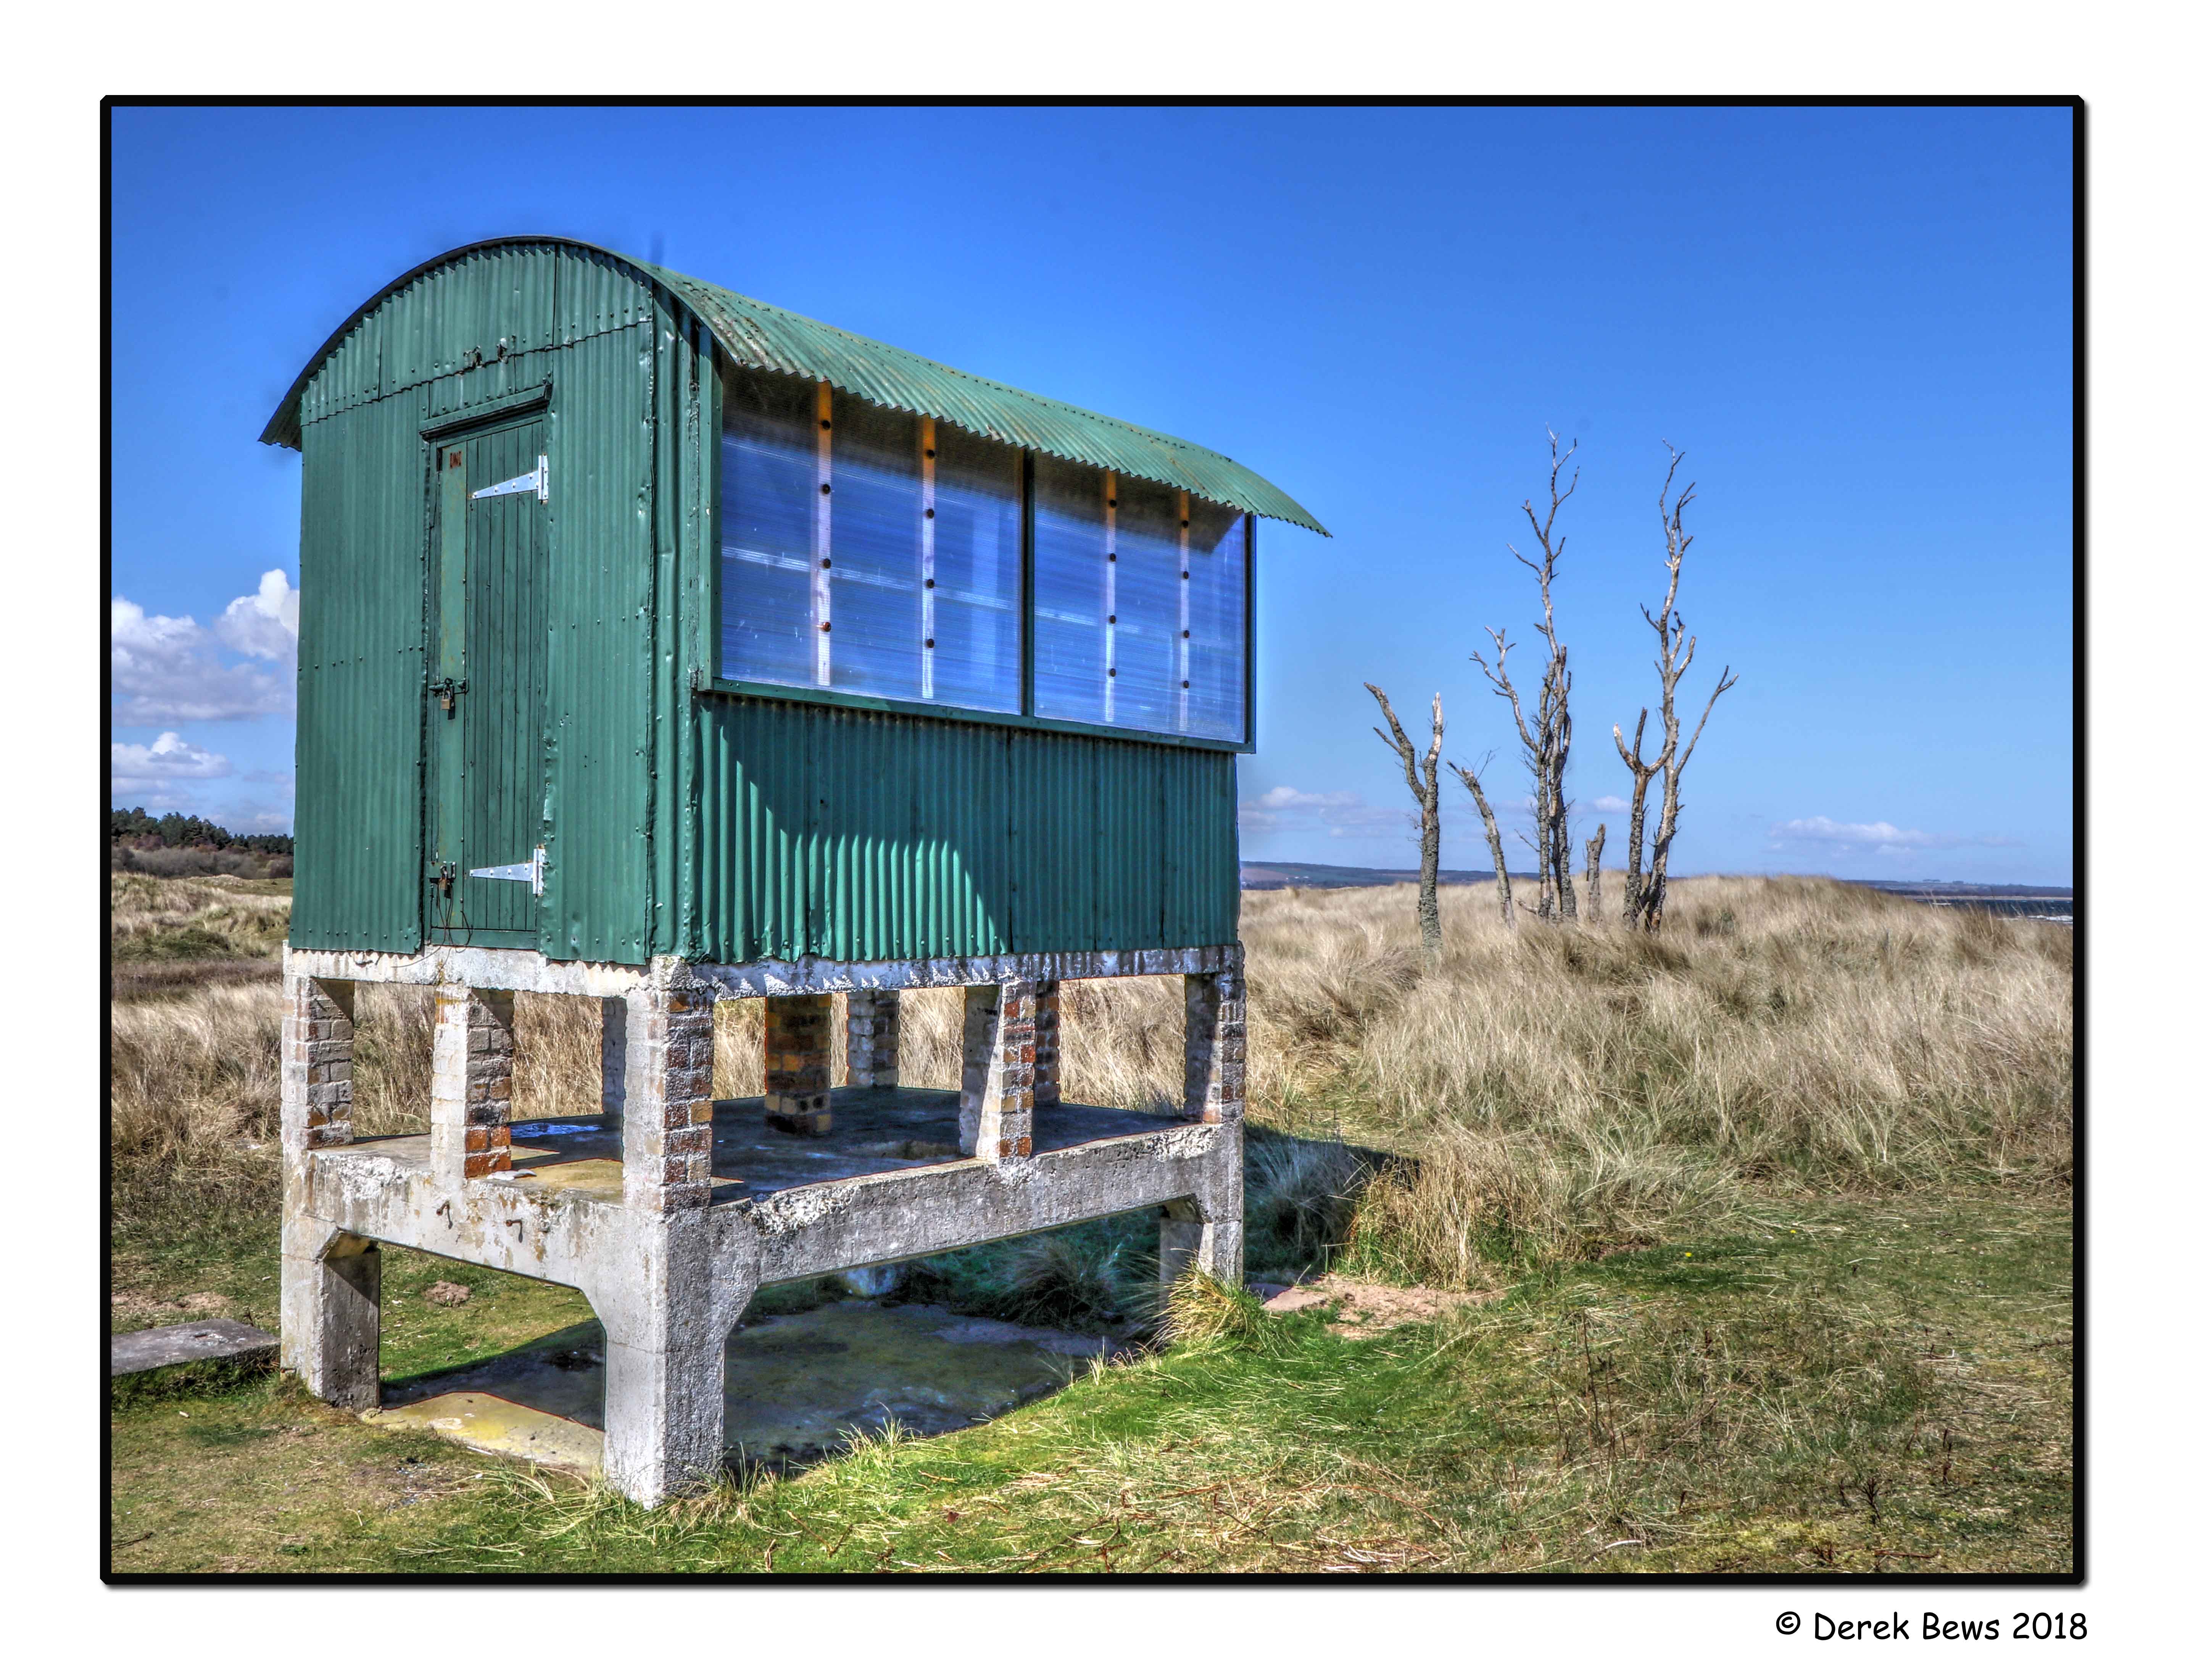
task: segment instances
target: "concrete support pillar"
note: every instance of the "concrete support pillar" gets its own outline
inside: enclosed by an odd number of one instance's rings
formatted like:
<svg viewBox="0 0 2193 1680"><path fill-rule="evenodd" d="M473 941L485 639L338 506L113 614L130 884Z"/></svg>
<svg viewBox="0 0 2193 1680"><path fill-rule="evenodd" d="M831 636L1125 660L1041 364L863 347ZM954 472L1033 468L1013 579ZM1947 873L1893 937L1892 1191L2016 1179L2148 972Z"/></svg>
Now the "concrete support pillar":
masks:
<svg viewBox="0 0 2193 1680"><path fill-rule="evenodd" d="M764 1050L765 1119L770 1127L784 1132L820 1135L831 1130L830 1104L831 1044L831 1003L827 995L770 995L764 1001Z"/></svg>
<svg viewBox="0 0 2193 1680"><path fill-rule="evenodd" d="M446 1182L459 1182L509 1169L512 1088L514 1058L513 993L444 984L436 988L429 1118L429 1153L434 1175Z"/></svg>
<svg viewBox="0 0 2193 1680"><path fill-rule="evenodd" d="M1184 976L1185 1031L1184 1114L1188 1119L1233 1129L1235 1145L1225 1151L1226 1167L1216 1174L1200 1201L1168 1202L1160 1212L1159 1252L1159 1286L1165 1290L1192 1267L1237 1284L1242 1275L1242 1198L1239 1140L1244 1118L1246 1037L1245 989L1239 946L1230 948L1224 965L1214 972Z"/></svg>
<svg viewBox="0 0 2193 1680"><path fill-rule="evenodd" d="M753 1292L753 1265L726 1265L712 1239L706 1207L638 1218L633 1245L609 1279L587 1291L605 1331L604 1475L625 1496L647 1506L699 1488L721 1471L724 1448L724 1341Z"/></svg>
<svg viewBox="0 0 2193 1680"><path fill-rule="evenodd" d="M1234 947L1225 966L1213 973L1184 976L1186 1023L1183 1111L1186 1118L1211 1124L1241 1124L1244 1109L1246 1041L1245 990L1239 947Z"/></svg>
<svg viewBox="0 0 2193 1680"><path fill-rule="evenodd" d="M376 1244L317 1220L285 1219L280 1268L282 1364L296 1373L308 1390L328 1403L354 1411L379 1404L379 1352L381 1319L381 1253Z"/></svg>
<svg viewBox="0 0 2193 1680"><path fill-rule="evenodd" d="M848 992L846 999L847 1085L857 1087L896 1088L899 1082L900 994L893 989Z"/></svg>
<svg viewBox="0 0 2193 1680"><path fill-rule="evenodd" d="M707 989L650 985L627 995L615 1026L624 1052L617 1105L621 1125L623 1202L627 1208L647 1213L668 1213L707 1208L713 1148L713 995ZM604 1042L611 1033L610 1012L604 1011Z"/></svg>
<svg viewBox="0 0 2193 1680"><path fill-rule="evenodd" d="M963 989L963 1076L959 1109L959 1143L963 1151L981 1160L1003 1160L1032 1154L1032 1118L1036 1068L1036 985L1029 981L1008 980L993 986L969 986Z"/></svg>
<svg viewBox="0 0 2193 1680"><path fill-rule="evenodd" d="M355 983L284 975L280 1070L283 1206L280 1264L282 1362L317 1396L335 1405L359 1409L377 1404L380 1313L380 1254L376 1247L307 1214L312 1150L350 1144L352 1138Z"/></svg>
<svg viewBox="0 0 2193 1680"><path fill-rule="evenodd" d="M1060 1046L1059 1033L1060 982L1052 980L1034 983L1032 989L1034 1011L1034 1071L1032 1099L1037 1109L1056 1107L1060 1099L1058 1077Z"/></svg>
<svg viewBox="0 0 2193 1680"><path fill-rule="evenodd" d="M1206 1217L1195 1202L1183 1201L1165 1204L1160 1213L1159 1241L1159 1282L1160 1292L1168 1291L1188 1270L1201 1270L1224 1281L1239 1285L1243 1270L1242 1230L1237 1178L1231 1207L1212 1209L1213 1214L1230 1212L1232 1218Z"/></svg>

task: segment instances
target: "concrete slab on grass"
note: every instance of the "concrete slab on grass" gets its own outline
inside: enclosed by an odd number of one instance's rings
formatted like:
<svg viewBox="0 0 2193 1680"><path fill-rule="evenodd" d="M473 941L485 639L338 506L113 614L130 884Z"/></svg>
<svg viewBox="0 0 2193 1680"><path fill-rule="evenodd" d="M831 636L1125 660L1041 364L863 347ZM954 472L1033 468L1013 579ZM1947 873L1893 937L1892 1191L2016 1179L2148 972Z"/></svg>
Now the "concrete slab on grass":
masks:
<svg viewBox="0 0 2193 1680"><path fill-rule="evenodd" d="M280 1344L276 1334L224 1317L110 1336L109 1378L211 1361L271 1362Z"/></svg>

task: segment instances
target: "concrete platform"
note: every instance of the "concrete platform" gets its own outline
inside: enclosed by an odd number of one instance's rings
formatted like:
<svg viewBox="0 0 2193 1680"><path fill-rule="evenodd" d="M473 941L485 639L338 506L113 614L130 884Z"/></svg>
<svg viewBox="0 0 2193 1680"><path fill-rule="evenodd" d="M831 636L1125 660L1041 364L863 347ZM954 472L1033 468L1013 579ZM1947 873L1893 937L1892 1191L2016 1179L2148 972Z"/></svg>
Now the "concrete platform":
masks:
<svg viewBox="0 0 2193 1680"><path fill-rule="evenodd" d="M768 1127L760 1098L716 1100L710 1184L713 1202L768 1196L795 1187L965 1159L959 1148L958 1091L916 1087L845 1087L832 1090L832 1130L821 1137L787 1133ZM512 1126L512 1179L527 1190L604 1201L616 1201L622 1196L621 1139L616 1121L601 1115L575 1115L518 1122ZM1181 1124L1179 1117L1092 1105L1062 1104L1042 1110L1037 1123L1036 1147L1046 1150L1155 1132ZM360 1140L352 1150L381 1154L416 1171L427 1167L428 1135L422 1132Z"/></svg>
<svg viewBox="0 0 2193 1680"><path fill-rule="evenodd" d="M1105 1338L959 1315L940 1307L847 1301L744 1327L725 1342L725 1455L730 1461L784 1465L806 1462L843 1447L850 1432L877 1433L893 1422L912 1436L945 1434L999 1415L1062 1386L1079 1369L1115 1350ZM392 1429L427 1430L477 1450L592 1474L602 1467L605 1366L600 1327L594 1326L553 1337L482 1364L387 1387L382 1407L360 1413L364 1420Z"/></svg>

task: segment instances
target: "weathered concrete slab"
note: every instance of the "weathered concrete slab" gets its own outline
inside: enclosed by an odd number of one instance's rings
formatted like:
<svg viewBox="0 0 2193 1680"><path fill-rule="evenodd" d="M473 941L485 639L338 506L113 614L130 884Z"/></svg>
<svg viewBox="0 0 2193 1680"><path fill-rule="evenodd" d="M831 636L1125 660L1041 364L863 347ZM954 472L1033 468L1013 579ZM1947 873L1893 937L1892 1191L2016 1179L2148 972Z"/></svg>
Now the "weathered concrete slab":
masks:
<svg viewBox="0 0 2193 1680"><path fill-rule="evenodd" d="M725 1454L728 1462L801 1463L843 1447L850 1432L876 1433L893 1423L911 1436L942 1435L998 1416L1062 1387L1080 1368L1115 1350L1106 1338L959 1315L940 1307L850 1300L747 1326L729 1339L725 1350ZM481 1365L390 1387L386 1405L359 1415L385 1428L427 1430L476 1450L593 1474L602 1468L605 1369L599 1330L551 1338Z"/></svg>
<svg viewBox="0 0 2193 1680"><path fill-rule="evenodd" d="M280 1344L277 1335L231 1319L213 1319L110 1336L109 1373L112 1378L208 1362L271 1364Z"/></svg>

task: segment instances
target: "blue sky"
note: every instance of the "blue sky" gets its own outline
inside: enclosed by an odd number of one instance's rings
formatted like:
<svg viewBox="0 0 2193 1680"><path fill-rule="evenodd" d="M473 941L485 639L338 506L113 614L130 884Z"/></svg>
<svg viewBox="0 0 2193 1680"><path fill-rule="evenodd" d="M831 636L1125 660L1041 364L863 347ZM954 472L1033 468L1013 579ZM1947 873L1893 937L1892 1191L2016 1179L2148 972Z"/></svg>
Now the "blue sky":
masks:
<svg viewBox="0 0 2193 1680"><path fill-rule="evenodd" d="M123 110L114 115L113 797L264 829L288 823L299 461L255 439L306 355L378 285L438 249L495 233L561 233L598 241L979 373L1193 439L1252 465L1317 513L1335 540L1268 524L1260 577L1260 752L1243 760L1244 856L1392 865L1413 858L1400 782L1361 682L1379 681L1412 720L1443 691L1452 754L1483 757L1496 800L1527 799L1513 730L1468 659L1491 625L1527 633L1535 599L1504 545L1529 541L1520 502L1543 496L1547 426L1581 442L1558 608L1576 672L1572 795L1583 806L1624 789L1608 730L1653 697L1650 641L1635 609L1662 587L1655 500L1670 439L1698 485L1683 601L1701 639L1692 715L1723 662L1740 672L1691 766L1677 871L1801 869L1852 875L2061 882L2070 873L2070 114L2063 110ZM1449 778L1446 863L1485 864L1467 799Z"/></svg>

